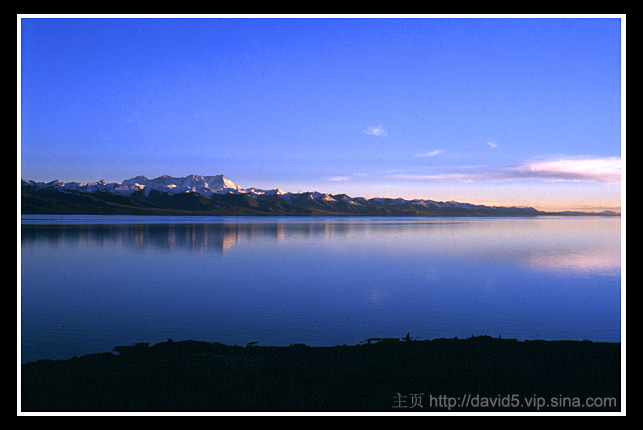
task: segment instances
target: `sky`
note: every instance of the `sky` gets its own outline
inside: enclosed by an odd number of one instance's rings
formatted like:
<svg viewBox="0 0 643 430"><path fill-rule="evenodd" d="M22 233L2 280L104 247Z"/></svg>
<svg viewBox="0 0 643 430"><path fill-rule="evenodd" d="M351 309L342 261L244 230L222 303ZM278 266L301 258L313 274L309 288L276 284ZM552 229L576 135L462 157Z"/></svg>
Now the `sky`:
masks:
<svg viewBox="0 0 643 430"><path fill-rule="evenodd" d="M18 79L19 177L38 181L117 182L142 174L148 177L222 174L240 186L300 192L313 191L368 197L401 197L562 210L620 210L624 153L624 16L556 17L400 17L368 16L110 17L46 17L18 16Z"/></svg>

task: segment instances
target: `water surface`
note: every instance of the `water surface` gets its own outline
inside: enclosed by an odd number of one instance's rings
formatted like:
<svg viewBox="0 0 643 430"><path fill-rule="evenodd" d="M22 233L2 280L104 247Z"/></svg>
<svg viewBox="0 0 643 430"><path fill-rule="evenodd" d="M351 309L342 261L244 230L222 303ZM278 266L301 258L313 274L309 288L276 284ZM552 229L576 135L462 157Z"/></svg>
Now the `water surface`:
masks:
<svg viewBox="0 0 643 430"><path fill-rule="evenodd" d="M620 342L621 269L620 218L583 217L519 218L314 218L70 216L23 216L21 230L21 338L23 362L46 358L55 359L111 350L115 345L190 339L241 345L256 341L261 345L287 345L301 342L312 346L353 345L373 337L411 337L425 339L487 335L521 339L564 339Z"/></svg>

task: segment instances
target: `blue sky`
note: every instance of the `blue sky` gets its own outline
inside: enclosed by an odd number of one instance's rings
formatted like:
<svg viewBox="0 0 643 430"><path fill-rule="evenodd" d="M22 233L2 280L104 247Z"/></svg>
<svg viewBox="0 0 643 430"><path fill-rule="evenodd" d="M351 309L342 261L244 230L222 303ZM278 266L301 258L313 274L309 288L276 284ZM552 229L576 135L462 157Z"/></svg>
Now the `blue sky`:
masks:
<svg viewBox="0 0 643 430"><path fill-rule="evenodd" d="M40 181L120 181L141 174L148 177L222 174L243 187L281 188L287 191L316 191L368 197L384 196L554 208L619 208L621 195L622 103L621 17L574 18L320 18L314 17L286 18L46 18L23 16L20 20L19 61L20 177Z"/></svg>

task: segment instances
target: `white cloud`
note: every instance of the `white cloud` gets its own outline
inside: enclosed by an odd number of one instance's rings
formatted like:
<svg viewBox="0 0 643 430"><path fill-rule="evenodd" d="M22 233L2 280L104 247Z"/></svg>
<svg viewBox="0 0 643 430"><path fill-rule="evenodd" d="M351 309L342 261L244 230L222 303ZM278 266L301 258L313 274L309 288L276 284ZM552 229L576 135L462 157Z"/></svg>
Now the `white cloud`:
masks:
<svg viewBox="0 0 643 430"><path fill-rule="evenodd" d="M337 182L341 181L345 181L350 180L350 177L344 176L335 176L326 178L328 181L337 181Z"/></svg>
<svg viewBox="0 0 643 430"><path fill-rule="evenodd" d="M372 126L365 130L363 131L367 134L377 136L386 136L387 134L382 125L377 125L379 126Z"/></svg>
<svg viewBox="0 0 643 430"><path fill-rule="evenodd" d="M497 148L498 145L495 143L490 141L485 143L487 143L487 145L489 145L491 149Z"/></svg>
<svg viewBox="0 0 643 430"><path fill-rule="evenodd" d="M462 168L436 174L397 174L387 176L393 179L444 181L470 182L475 181L501 181L534 180L546 182L590 182L608 184L618 184L621 180L621 157L592 158L588 157L570 157L536 161L525 162L517 165L502 167L488 167L480 166L469 168Z"/></svg>
<svg viewBox="0 0 643 430"><path fill-rule="evenodd" d="M550 181L597 182L611 184L615 184L620 183L621 177L621 157L591 158L585 157L581 158L578 157L574 158L563 158L543 161L527 162L506 169L505 174L511 177L539 179Z"/></svg>
<svg viewBox="0 0 643 430"><path fill-rule="evenodd" d="M442 150L437 150L429 152L423 154L419 154L415 156L417 157L432 157L439 154L445 152Z"/></svg>

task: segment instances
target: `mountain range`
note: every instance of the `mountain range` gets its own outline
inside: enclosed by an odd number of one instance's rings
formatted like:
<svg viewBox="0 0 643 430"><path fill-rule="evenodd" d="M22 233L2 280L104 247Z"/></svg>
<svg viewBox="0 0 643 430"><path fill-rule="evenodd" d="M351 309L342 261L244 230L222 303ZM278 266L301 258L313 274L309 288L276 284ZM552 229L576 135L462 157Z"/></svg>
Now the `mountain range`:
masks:
<svg viewBox="0 0 643 430"><path fill-rule="evenodd" d="M183 177L162 176L152 179L141 175L118 183L108 183L103 180L87 183L54 181L50 182L38 182L21 179L21 214L100 214L129 215L192 215L215 216L240 215L265 216L500 216L589 215L616 216L620 214L610 211L595 213L573 212L546 212L527 207L486 206L451 201L443 202L424 199L376 198L351 197L345 194L331 194L315 192L292 193L278 189L266 190L254 188L243 188L221 175L208 176L190 175Z"/></svg>

